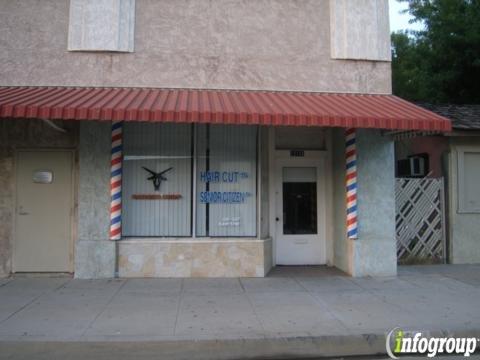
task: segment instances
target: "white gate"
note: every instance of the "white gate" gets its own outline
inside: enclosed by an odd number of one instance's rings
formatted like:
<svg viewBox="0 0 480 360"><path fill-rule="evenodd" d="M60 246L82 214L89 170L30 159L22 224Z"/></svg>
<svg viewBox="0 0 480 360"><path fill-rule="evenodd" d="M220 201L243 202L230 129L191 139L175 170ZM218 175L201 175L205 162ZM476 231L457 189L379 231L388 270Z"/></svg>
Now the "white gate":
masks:
<svg viewBox="0 0 480 360"><path fill-rule="evenodd" d="M445 226L444 183L443 178L436 179L430 178L419 179L405 178L396 178L396 226L397 248L397 258L400 263L421 263L444 262L446 257L445 250L446 241Z"/></svg>

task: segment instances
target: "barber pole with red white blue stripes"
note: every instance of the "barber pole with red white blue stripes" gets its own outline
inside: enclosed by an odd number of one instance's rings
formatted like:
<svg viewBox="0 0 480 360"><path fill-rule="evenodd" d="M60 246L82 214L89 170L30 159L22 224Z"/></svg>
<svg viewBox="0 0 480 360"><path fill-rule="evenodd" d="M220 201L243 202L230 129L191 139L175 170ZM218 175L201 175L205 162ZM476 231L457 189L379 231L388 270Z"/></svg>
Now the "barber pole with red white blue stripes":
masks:
<svg viewBox="0 0 480 360"><path fill-rule="evenodd" d="M347 128L345 133L346 139L346 190L347 224L347 237L350 239L357 239L358 237L357 201L357 168L356 145L356 130L352 128Z"/></svg>
<svg viewBox="0 0 480 360"><path fill-rule="evenodd" d="M111 168L110 189L111 195L110 218L110 240L117 240L121 239L122 225L121 219L122 201L122 164L123 160L122 149L122 138L123 134L122 131L123 123L119 121L112 122L111 135Z"/></svg>

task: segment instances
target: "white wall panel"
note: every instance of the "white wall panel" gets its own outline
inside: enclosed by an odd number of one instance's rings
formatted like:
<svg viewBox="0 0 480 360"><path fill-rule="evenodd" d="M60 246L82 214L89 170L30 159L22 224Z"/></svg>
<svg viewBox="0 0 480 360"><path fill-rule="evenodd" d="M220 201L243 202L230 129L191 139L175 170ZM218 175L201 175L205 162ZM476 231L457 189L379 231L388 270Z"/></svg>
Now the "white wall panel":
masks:
<svg viewBox="0 0 480 360"><path fill-rule="evenodd" d="M133 52L134 46L135 6L135 0L70 0L70 12L69 27L68 50L73 51L106 51Z"/></svg>
<svg viewBox="0 0 480 360"><path fill-rule="evenodd" d="M478 185L480 176L480 150L477 148L464 148L460 147L458 153L458 200L459 198L458 206L459 213L480 213L480 193L478 189Z"/></svg>
<svg viewBox="0 0 480 360"><path fill-rule="evenodd" d="M390 36L388 4L388 0L330 0L330 21L331 57L335 59L353 59L366 60L391 61Z"/></svg>

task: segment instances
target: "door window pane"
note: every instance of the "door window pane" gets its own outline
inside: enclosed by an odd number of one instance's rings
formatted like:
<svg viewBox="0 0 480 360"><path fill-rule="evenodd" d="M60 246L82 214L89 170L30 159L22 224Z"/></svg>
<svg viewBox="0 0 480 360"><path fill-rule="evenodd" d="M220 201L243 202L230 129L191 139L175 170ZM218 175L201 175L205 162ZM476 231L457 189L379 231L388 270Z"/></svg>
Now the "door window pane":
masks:
<svg viewBox="0 0 480 360"><path fill-rule="evenodd" d="M283 233L286 235L303 234L317 234L317 191L316 168L283 168Z"/></svg>
<svg viewBox="0 0 480 360"><path fill-rule="evenodd" d="M124 161L123 165L122 200L123 205L122 228L122 236L191 236L192 171L193 133L191 125L183 124L166 124L130 123L126 122L124 126Z"/></svg>
<svg viewBox="0 0 480 360"><path fill-rule="evenodd" d="M197 167L196 222L197 236L256 236L256 184L257 128L253 126L213 125L202 125L197 127Z"/></svg>

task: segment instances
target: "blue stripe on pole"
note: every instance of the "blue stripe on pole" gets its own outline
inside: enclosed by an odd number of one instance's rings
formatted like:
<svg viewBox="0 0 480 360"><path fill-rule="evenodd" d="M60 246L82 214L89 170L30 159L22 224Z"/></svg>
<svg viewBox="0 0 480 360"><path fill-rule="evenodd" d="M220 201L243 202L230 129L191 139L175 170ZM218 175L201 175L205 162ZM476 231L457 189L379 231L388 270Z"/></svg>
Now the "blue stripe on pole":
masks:
<svg viewBox="0 0 480 360"><path fill-rule="evenodd" d="M350 237L355 237L357 234L357 229L355 229L357 228L353 229L349 231L348 231L347 235L350 239Z"/></svg>
<svg viewBox="0 0 480 360"><path fill-rule="evenodd" d="M355 138L354 138L352 139L351 139L347 141L346 140L346 145L347 147L352 145L355 144Z"/></svg>
<svg viewBox="0 0 480 360"><path fill-rule="evenodd" d="M118 216L112 219L111 220L110 224L112 225L120 222L121 220L121 216Z"/></svg>
<svg viewBox="0 0 480 360"><path fill-rule="evenodd" d="M355 160L348 162L346 165L347 169L352 167L355 166L356 166L356 160Z"/></svg>
<svg viewBox="0 0 480 360"><path fill-rule="evenodd" d="M111 153L112 154L119 152L122 150L122 145L118 145L118 146L112 148Z"/></svg>
<svg viewBox="0 0 480 360"><path fill-rule="evenodd" d="M112 125L112 130L116 130L122 127L122 122L113 122Z"/></svg>
<svg viewBox="0 0 480 360"><path fill-rule="evenodd" d="M120 199L122 195L121 192L119 192L117 193L113 195L112 194L111 200L115 200Z"/></svg>
<svg viewBox="0 0 480 360"><path fill-rule="evenodd" d="M357 187L356 183L352 184L347 186L347 191L350 191L356 189Z"/></svg>
<svg viewBox="0 0 480 360"><path fill-rule="evenodd" d="M111 177L118 176L116 175L121 175L122 173L122 168L120 168L112 172L111 173Z"/></svg>
<svg viewBox="0 0 480 360"><path fill-rule="evenodd" d="M357 211L357 206L355 205L356 206L351 206L351 207L347 209L347 214L353 213L353 212Z"/></svg>

